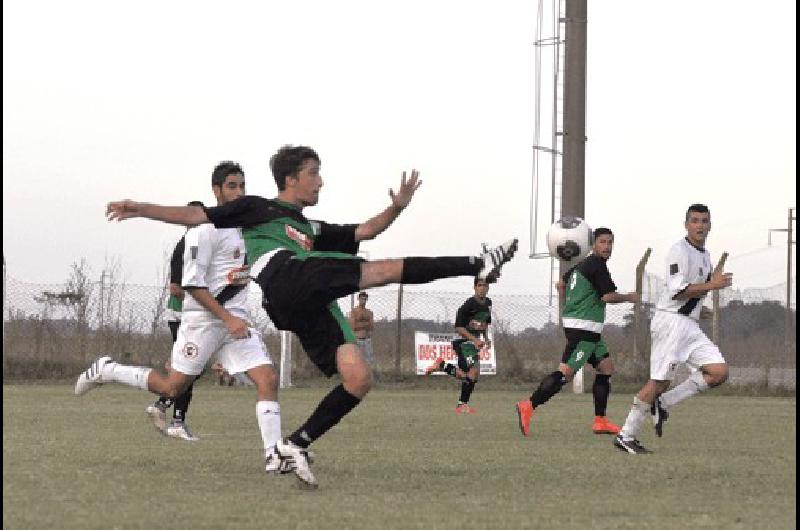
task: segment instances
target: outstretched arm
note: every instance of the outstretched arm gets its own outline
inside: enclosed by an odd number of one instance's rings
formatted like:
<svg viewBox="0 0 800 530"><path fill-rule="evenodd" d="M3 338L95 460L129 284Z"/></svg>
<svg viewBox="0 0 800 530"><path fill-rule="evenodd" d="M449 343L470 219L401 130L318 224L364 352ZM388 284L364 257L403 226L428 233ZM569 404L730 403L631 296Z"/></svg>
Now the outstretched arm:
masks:
<svg viewBox="0 0 800 530"><path fill-rule="evenodd" d="M415 192L423 181L418 180L419 172L413 169L409 178L406 177L406 172L403 172L400 187L396 193L390 188L389 193L391 200L391 205L377 215L365 222L356 227L355 238L357 242L374 239L378 235L388 228L410 202Z"/></svg>
<svg viewBox="0 0 800 530"><path fill-rule="evenodd" d="M195 226L209 222L203 208L196 206L164 206L127 200L108 202L106 213L107 219L120 221L132 218L141 217L162 221L168 223L189 226Z"/></svg>

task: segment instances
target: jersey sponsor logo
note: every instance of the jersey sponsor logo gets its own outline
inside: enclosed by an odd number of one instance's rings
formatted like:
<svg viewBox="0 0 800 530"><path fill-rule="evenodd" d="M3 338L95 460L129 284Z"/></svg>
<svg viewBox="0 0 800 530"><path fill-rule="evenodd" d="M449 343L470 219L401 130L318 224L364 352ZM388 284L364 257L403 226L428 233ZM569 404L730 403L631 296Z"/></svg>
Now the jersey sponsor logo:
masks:
<svg viewBox="0 0 800 530"><path fill-rule="evenodd" d="M581 350L579 350L575 355L575 361L577 362L581 360L585 354L585 352Z"/></svg>
<svg viewBox="0 0 800 530"><path fill-rule="evenodd" d="M678 273L679 272L679 268L677 263L675 263L670 265L670 275L674 275Z"/></svg>
<svg viewBox="0 0 800 530"><path fill-rule="evenodd" d="M234 268L229 271L226 276L228 284L233 285L245 285L250 281L249 272L249 266L245 265L243 266Z"/></svg>
<svg viewBox="0 0 800 530"><path fill-rule="evenodd" d="M307 235L303 233L291 226L287 224L285 228L286 235L291 239L296 242L304 249L309 251L312 249L313 241Z"/></svg>
<svg viewBox="0 0 800 530"><path fill-rule="evenodd" d="M183 347L182 351L185 357L190 358L190 359L196 357L199 353L199 349L197 345L191 342L187 342Z"/></svg>

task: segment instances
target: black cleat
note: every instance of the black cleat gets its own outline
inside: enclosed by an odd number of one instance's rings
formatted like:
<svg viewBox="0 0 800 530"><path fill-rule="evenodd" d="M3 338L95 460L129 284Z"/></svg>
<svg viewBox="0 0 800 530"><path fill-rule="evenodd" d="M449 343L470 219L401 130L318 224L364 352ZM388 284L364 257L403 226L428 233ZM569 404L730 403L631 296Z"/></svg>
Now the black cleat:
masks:
<svg viewBox="0 0 800 530"><path fill-rule="evenodd" d="M657 396L652 405L650 410L656 434L658 437L662 437L663 433L663 426L669 416L668 411L661 405L660 396Z"/></svg>
<svg viewBox="0 0 800 530"><path fill-rule="evenodd" d="M622 435L618 435L614 438L613 445L620 450L632 454L649 454L653 451L647 449L641 445L639 441L635 439L625 440Z"/></svg>

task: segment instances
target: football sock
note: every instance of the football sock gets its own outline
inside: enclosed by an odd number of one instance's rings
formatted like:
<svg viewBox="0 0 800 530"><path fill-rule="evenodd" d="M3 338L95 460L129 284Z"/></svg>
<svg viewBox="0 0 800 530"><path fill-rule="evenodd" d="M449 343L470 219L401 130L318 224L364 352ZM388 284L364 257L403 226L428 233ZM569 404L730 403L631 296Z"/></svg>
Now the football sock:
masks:
<svg viewBox="0 0 800 530"><path fill-rule="evenodd" d="M462 381L461 388L460 403L468 403L472 392L475 386L475 382L468 377Z"/></svg>
<svg viewBox="0 0 800 530"><path fill-rule="evenodd" d="M638 397L634 397L633 404L620 433L624 439L628 440L637 437L641 430L643 424L650 414L651 404L640 400Z"/></svg>
<svg viewBox="0 0 800 530"><path fill-rule="evenodd" d="M169 398L162 396L154 403L154 405L162 410L165 410L172 406L174 402L171 398Z"/></svg>
<svg viewBox="0 0 800 530"><path fill-rule="evenodd" d="M281 425L280 406L278 402L272 401L258 401L256 404L256 411L257 419L263 442L265 452L265 456L269 454L281 437Z"/></svg>
<svg viewBox="0 0 800 530"><path fill-rule="evenodd" d="M559 371L555 371L544 378L535 392L531 395L531 402L534 408L546 403L551 397L558 393L566 382L566 379L563 373Z"/></svg>
<svg viewBox="0 0 800 530"><path fill-rule="evenodd" d="M185 419L192 397L192 393L194 382L192 382L184 393L174 399L174 404L173 419L182 421Z"/></svg>
<svg viewBox="0 0 800 530"><path fill-rule="evenodd" d="M709 386L705 380L700 370L694 372L683 382L660 396L661 403L664 408L669 408L709 388Z"/></svg>
<svg viewBox="0 0 800 530"><path fill-rule="evenodd" d="M438 279L460 276L476 276L482 268L482 260L475 257L408 257L403 259L403 268L401 279L401 284L422 284Z"/></svg>
<svg viewBox="0 0 800 530"><path fill-rule="evenodd" d="M300 447L305 448L335 425L356 406L360 403L360 399L350 393L340 384L331 391L319 404L316 409L304 424L288 438L291 442Z"/></svg>
<svg viewBox="0 0 800 530"><path fill-rule="evenodd" d="M596 374L592 389L594 402L595 416L605 416L607 407L608 398L610 391L610 379L611 375L601 374Z"/></svg>
<svg viewBox="0 0 800 530"><path fill-rule="evenodd" d="M449 375L454 377L456 376L457 366L452 364L446 364L443 369L443 371Z"/></svg>
<svg viewBox="0 0 800 530"><path fill-rule="evenodd" d="M125 384L145 390L149 390L147 383L148 377L152 369L143 367L123 365L113 362L109 362L104 367L102 376L104 379Z"/></svg>

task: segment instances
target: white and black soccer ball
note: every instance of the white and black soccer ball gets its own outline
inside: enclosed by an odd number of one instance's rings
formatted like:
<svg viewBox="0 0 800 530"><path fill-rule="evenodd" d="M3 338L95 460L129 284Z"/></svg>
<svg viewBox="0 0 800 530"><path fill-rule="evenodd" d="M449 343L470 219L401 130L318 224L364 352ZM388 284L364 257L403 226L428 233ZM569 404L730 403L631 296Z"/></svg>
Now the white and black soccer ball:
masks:
<svg viewBox="0 0 800 530"><path fill-rule="evenodd" d="M573 265L588 255L593 244L593 231L583 219L578 217L565 216L553 224L548 230L546 238L548 249L551 256L567 264Z"/></svg>

